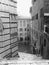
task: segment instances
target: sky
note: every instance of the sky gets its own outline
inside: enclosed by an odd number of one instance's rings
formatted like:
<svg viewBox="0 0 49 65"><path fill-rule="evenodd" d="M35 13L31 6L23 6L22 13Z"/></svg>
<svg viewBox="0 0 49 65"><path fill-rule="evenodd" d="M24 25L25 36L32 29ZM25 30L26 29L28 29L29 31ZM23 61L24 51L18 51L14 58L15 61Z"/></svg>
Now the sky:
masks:
<svg viewBox="0 0 49 65"><path fill-rule="evenodd" d="M31 5L31 0L17 0L17 10L18 16L31 17L30 12L29 13Z"/></svg>

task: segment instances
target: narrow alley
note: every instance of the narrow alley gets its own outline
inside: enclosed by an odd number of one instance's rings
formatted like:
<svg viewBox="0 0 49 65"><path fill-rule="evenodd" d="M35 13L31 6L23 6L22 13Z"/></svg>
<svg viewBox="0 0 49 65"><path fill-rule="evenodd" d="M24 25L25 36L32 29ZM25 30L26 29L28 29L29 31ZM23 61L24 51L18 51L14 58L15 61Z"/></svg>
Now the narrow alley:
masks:
<svg viewBox="0 0 49 65"><path fill-rule="evenodd" d="M42 57L39 55L34 54L30 53L33 52L31 50L31 46L29 45L19 44L18 47L18 51L20 52L18 52L21 60L28 61L30 61L35 60L33 61L38 60L42 60Z"/></svg>
<svg viewBox="0 0 49 65"><path fill-rule="evenodd" d="M0 65L49 65L49 0L0 0Z"/></svg>

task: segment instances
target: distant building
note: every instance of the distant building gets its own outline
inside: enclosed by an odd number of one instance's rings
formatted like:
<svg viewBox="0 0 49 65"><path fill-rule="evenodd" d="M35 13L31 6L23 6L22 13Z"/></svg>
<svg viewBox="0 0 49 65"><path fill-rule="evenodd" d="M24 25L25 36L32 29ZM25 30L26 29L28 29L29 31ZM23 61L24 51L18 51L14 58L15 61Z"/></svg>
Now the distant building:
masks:
<svg viewBox="0 0 49 65"><path fill-rule="evenodd" d="M18 36L19 42L20 40L22 44L23 42L27 43L28 31L31 29L28 29L28 23L30 27L30 24L29 24L31 21L31 19L27 18L18 17L17 19L18 25Z"/></svg>
<svg viewBox="0 0 49 65"><path fill-rule="evenodd" d="M17 31L17 24L16 20L17 12L17 5L16 7L17 3L16 0L0 0L0 59L3 58L7 57L6 58L17 56L18 52L18 48L17 39L18 32Z"/></svg>

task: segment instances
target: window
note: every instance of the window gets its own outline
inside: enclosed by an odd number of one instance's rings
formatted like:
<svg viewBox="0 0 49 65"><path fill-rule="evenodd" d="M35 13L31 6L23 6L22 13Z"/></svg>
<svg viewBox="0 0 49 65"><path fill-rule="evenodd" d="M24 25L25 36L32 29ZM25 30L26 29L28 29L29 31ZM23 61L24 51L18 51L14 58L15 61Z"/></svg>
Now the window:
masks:
<svg viewBox="0 0 49 65"><path fill-rule="evenodd" d="M49 35L49 28L47 26L45 30Z"/></svg>
<svg viewBox="0 0 49 65"><path fill-rule="evenodd" d="M36 19L38 19L38 13L36 16Z"/></svg>
<svg viewBox="0 0 49 65"><path fill-rule="evenodd" d="M36 46L36 42L35 41L34 46Z"/></svg>
<svg viewBox="0 0 49 65"><path fill-rule="evenodd" d="M30 40L29 36L28 38L27 36L27 40Z"/></svg>
<svg viewBox="0 0 49 65"><path fill-rule="evenodd" d="M24 35L22 34L24 33L20 33L20 36Z"/></svg>
<svg viewBox="0 0 49 65"><path fill-rule="evenodd" d="M33 1L36 2L36 0Z"/></svg>
<svg viewBox="0 0 49 65"><path fill-rule="evenodd" d="M27 30L25 27L25 32Z"/></svg>
<svg viewBox="0 0 49 65"><path fill-rule="evenodd" d="M23 24L24 28L26 26L26 22L24 21L23 20L24 24L23 22L24 26Z"/></svg>
<svg viewBox="0 0 49 65"><path fill-rule="evenodd" d="M49 16L44 16L44 22L47 24L49 24Z"/></svg>
<svg viewBox="0 0 49 65"><path fill-rule="evenodd" d="M44 26L44 32L48 33L49 35L49 27L45 25Z"/></svg>
<svg viewBox="0 0 49 65"><path fill-rule="evenodd" d="M20 27L20 31L23 31L22 27L21 29Z"/></svg>
<svg viewBox="0 0 49 65"><path fill-rule="evenodd" d="M20 41L23 41L23 39L24 38L20 37Z"/></svg>
<svg viewBox="0 0 49 65"><path fill-rule="evenodd" d="M20 26L22 26L22 21L20 21Z"/></svg>
<svg viewBox="0 0 49 65"><path fill-rule="evenodd" d="M45 27L45 32L49 33L48 32L48 27Z"/></svg>
<svg viewBox="0 0 49 65"><path fill-rule="evenodd" d="M29 31L29 30L30 29L26 30Z"/></svg>
<svg viewBox="0 0 49 65"><path fill-rule="evenodd" d="M37 0L32 0L33 6L34 4L36 1Z"/></svg>
<svg viewBox="0 0 49 65"><path fill-rule="evenodd" d="M44 48L46 45L46 39L44 39Z"/></svg>

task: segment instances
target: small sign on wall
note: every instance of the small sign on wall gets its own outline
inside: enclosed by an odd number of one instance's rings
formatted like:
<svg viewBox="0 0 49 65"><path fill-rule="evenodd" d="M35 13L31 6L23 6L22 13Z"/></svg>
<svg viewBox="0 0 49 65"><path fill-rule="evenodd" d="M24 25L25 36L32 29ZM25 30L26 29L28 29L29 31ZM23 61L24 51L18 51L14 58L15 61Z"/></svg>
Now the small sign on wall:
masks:
<svg viewBox="0 0 49 65"><path fill-rule="evenodd" d="M0 17L0 32L2 32L4 28L3 23Z"/></svg>

